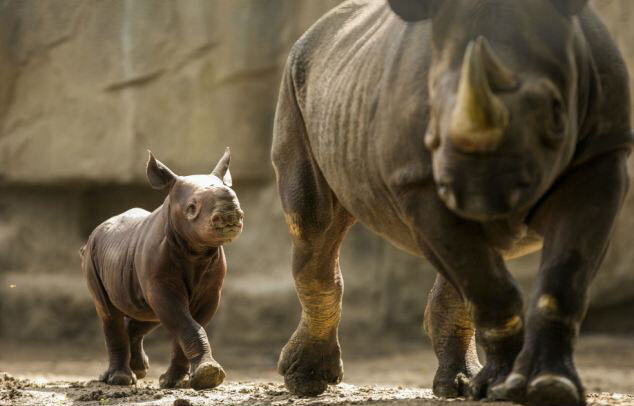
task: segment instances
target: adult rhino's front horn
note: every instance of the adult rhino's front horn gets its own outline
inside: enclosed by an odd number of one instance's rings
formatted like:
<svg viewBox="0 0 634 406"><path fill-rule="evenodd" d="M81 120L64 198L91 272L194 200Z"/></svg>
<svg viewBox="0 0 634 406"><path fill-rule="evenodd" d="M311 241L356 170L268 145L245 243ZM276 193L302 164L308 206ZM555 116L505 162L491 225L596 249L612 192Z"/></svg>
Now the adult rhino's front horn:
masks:
<svg viewBox="0 0 634 406"><path fill-rule="evenodd" d="M508 125L508 110L498 97L491 91L490 77L494 80L496 85L507 87L513 86L515 81L514 76L495 56L483 36L468 44L463 61L455 106L451 117L450 130L451 141L457 148L465 152L490 152L495 150L502 140L505 130Z"/></svg>

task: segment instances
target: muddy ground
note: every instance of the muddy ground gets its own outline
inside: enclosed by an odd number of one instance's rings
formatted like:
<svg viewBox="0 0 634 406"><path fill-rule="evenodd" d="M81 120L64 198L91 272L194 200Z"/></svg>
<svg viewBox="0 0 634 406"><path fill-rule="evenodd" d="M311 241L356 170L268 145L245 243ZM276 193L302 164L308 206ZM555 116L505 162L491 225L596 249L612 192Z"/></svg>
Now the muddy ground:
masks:
<svg viewBox="0 0 634 406"><path fill-rule="evenodd" d="M251 349L215 348L215 358L224 365L228 376L224 384L213 390L197 392L190 389L164 390L158 388L157 377L166 369L169 346L157 342L146 345L151 364L148 376L134 387L112 387L92 381L105 367L105 350L60 344L52 348L0 342L0 387L0 405L79 405L83 406L132 404L139 405L343 405L444 405L448 404L473 405L478 403L463 401L444 401L433 397L430 388L436 364L431 349L421 344L383 343L344 345L345 378L342 384L332 387L323 395L313 399L299 398L289 395L274 369L278 348L260 349L256 353ZM577 352L577 364L588 391L588 405L634 405L634 339L627 337L618 338L599 336L593 336L580 339ZM486 403L492 405L505 405L505 403Z"/></svg>

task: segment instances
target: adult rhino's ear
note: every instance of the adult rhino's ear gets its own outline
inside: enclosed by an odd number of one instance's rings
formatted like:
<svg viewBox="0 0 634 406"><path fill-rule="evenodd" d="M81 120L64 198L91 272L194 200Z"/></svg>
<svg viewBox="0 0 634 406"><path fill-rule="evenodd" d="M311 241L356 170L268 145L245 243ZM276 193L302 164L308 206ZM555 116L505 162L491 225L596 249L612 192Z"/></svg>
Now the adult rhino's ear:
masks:
<svg viewBox="0 0 634 406"><path fill-rule="evenodd" d="M223 155L212 172L211 174L217 177L222 180L225 185L231 187L232 185L232 179L231 174L229 169L230 159L230 148L227 146Z"/></svg>
<svg viewBox="0 0 634 406"><path fill-rule="evenodd" d="M552 4L564 15L568 17L576 15L582 11L588 4L588 0L551 0Z"/></svg>
<svg viewBox="0 0 634 406"><path fill-rule="evenodd" d="M409 22L413 22L431 18L435 15L440 5L443 0L388 0L389 5L395 14L405 21Z"/></svg>
<svg viewBox="0 0 634 406"><path fill-rule="evenodd" d="M172 172L168 167L161 162L155 159L151 151L148 150L149 156L147 164L146 172L148 180L152 188L159 190L167 188L171 188L177 179L177 175Z"/></svg>

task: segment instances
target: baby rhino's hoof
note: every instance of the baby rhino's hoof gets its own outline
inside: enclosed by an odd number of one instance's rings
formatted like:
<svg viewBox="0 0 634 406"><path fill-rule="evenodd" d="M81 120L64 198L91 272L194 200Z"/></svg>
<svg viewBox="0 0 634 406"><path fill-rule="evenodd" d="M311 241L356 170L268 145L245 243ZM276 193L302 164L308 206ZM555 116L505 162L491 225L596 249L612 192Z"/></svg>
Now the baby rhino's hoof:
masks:
<svg viewBox="0 0 634 406"><path fill-rule="evenodd" d="M190 379L190 384L193 389L198 390L213 388L221 384L225 377L225 373L222 367L215 361L201 363L193 373Z"/></svg>
<svg viewBox="0 0 634 406"><path fill-rule="evenodd" d="M188 375L188 371L178 371L180 370L170 368L167 372L161 375L159 379L159 387L163 389L182 388L186 388L190 386L188 380L186 379Z"/></svg>
<svg viewBox="0 0 634 406"><path fill-rule="evenodd" d="M130 371L117 370L113 370L109 369L100 376L99 380L108 384L113 385L120 385L124 386L136 384L136 378L134 374Z"/></svg>

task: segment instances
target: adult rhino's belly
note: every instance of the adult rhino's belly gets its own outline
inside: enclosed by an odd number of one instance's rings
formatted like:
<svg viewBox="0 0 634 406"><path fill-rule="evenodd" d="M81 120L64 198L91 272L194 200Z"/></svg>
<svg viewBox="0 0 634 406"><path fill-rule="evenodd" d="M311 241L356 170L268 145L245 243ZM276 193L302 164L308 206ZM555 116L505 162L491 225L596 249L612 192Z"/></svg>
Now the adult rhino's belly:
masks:
<svg viewBox="0 0 634 406"><path fill-rule="evenodd" d="M352 179L339 187L331 187L339 202L357 221L398 248L412 255L421 256L422 254L414 238L408 225L403 222L396 203L389 194L367 184L358 177L356 182Z"/></svg>
<svg viewBox="0 0 634 406"><path fill-rule="evenodd" d="M383 193L368 186L364 187L362 182L352 182L340 188L333 187L333 191L344 208L354 216L356 220L398 248L414 256L423 256L423 252L415 240L410 227L401 218L396 204L388 193ZM542 237L524 224L511 224L504 222L484 225L485 235L491 246L499 252L505 260L517 258L541 250L543 243Z"/></svg>

